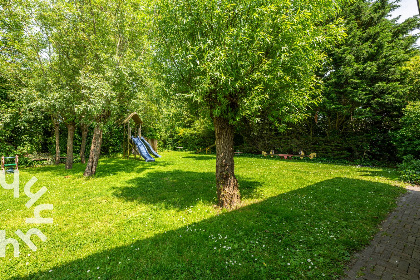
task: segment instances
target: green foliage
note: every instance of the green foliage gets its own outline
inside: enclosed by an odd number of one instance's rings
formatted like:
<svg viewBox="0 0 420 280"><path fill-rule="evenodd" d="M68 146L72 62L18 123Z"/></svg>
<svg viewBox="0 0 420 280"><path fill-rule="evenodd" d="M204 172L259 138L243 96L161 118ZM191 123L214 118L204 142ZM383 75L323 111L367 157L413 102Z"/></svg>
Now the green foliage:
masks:
<svg viewBox="0 0 420 280"><path fill-rule="evenodd" d="M408 70L408 79L407 84L411 87L409 91L409 93L406 98L409 101L416 101L420 100L420 56L419 55L412 57L404 66L405 70Z"/></svg>
<svg viewBox="0 0 420 280"><path fill-rule="evenodd" d="M214 208L216 193L214 167L216 159L214 155L199 155L183 152L165 152L159 160L152 164L137 160L116 158L101 158L95 178L83 178L84 165L75 163L72 171L57 166L21 169L20 174L21 185L19 198L13 198L13 192L0 187L0 223L8 238L17 238L14 232L19 229L25 232L34 226L25 223L25 217L33 217L33 208L27 209L24 205L28 200L22 188L34 175L38 180L33 187L34 191L44 186L49 189L38 202L54 204L54 210L42 212L43 217L53 217L54 224L36 225L48 238L46 242L32 238L37 247L37 252L32 251L20 240L20 258L13 258L11 246L6 249L6 256L0 263L0 276L5 279L142 279L146 276L153 279L335 279L343 274L343 270L353 252L363 249L378 230L378 225L396 205L395 200L404 190L393 180L397 175L394 170L291 161L241 156L236 158L236 174L241 180L243 203L242 208L232 211L220 211Z"/></svg>
<svg viewBox="0 0 420 280"><path fill-rule="evenodd" d="M339 40L344 34L338 20L328 24L322 22L329 16L335 14L341 1L269 1L192 1L160 0L153 9L155 57L166 83L166 87L171 96L182 95L187 102L201 104L210 110L211 116L221 116L233 124L243 117L252 118L260 112L265 110L274 122L295 120L305 114L306 105L312 102L317 93L315 87L317 80L314 74L316 68L321 65L325 57L320 48Z"/></svg>
<svg viewBox="0 0 420 280"><path fill-rule="evenodd" d="M204 108L199 106L195 103L186 103L184 97L177 95L170 99L164 98L161 101L161 106L159 122L157 123L156 128L160 136L160 146L167 149L172 150L176 147L181 146L189 150L194 150L206 147L213 144L215 140L213 123L209 120L209 112Z"/></svg>
<svg viewBox="0 0 420 280"><path fill-rule="evenodd" d="M344 6L343 11L339 14L343 19L347 36L335 46L327 49L328 57L318 75L322 80L322 102L307 109L307 118L296 124L289 124L280 132L274 131L267 114L258 114L253 122L246 123L240 133L245 137L245 149L255 152L277 149L281 152L296 152L302 150L309 152L317 152L320 156L362 162L381 162L389 164L398 161L396 147L393 143L394 133L399 130L401 125L400 119L403 115L403 109L409 100L415 100L418 96L418 51L414 45L418 37L409 33L419 27L419 18L411 18L400 24L386 16L397 6L387 1L375 1L357 0Z"/></svg>
<svg viewBox="0 0 420 280"><path fill-rule="evenodd" d="M6 155L11 156L16 154L20 155L24 155L35 151L44 152L48 149L48 135L50 135L51 126L50 125L50 118L38 112L32 112L25 109L25 104L14 91L12 85L5 79L0 78L0 155Z"/></svg>
<svg viewBox="0 0 420 280"><path fill-rule="evenodd" d="M210 123L204 119L200 119L195 121L191 127L182 127L177 129L177 133L174 138L174 142L176 146L181 146L185 149L194 151L205 148L209 146L214 145L215 141L215 134L214 129L211 123Z"/></svg>
<svg viewBox="0 0 420 280"><path fill-rule="evenodd" d="M404 114L400 121L401 125L401 129L395 134L394 142L397 147L400 156L412 155L416 158L420 158L420 101L416 101L408 104L403 110Z"/></svg>
<svg viewBox="0 0 420 280"><path fill-rule="evenodd" d="M374 159L386 161L393 159L395 151L392 147L390 131L396 130L399 125L398 121L406 104L406 98L411 87L406 82L407 70L404 66L409 59L417 53L413 46L419 36L409 33L420 26L419 18L411 18L400 24L386 16L397 6L387 1L373 1L359 0L352 4L347 5L342 14L345 21L347 36L344 41L335 48L331 48L328 54L329 59L322 74L324 82L323 101L319 107L314 108L312 121L316 132L327 137L333 136L344 138L355 136L365 138L369 144L365 150L352 151L353 157L356 153L365 154Z"/></svg>
<svg viewBox="0 0 420 280"><path fill-rule="evenodd" d="M399 173L400 173L400 177L403 181L408 182L415 184L420 184L420 159L415 159L413 155L409 155L404 157L404 159L402 163L398 165Z"/></svg>
<svg viewBox="0 0 420 280"><path fill-rule="evenodd" d="M104 153L120 152L121 134L117 124L131 108L132 101L138 99L144 88L146 74L144 70L148 54L145 27L150 22L145 20L145 14L142 10L143 1L115 1L111 3L107 1L55 1L51 2L18 0L1 2L0 37L0 107L1 111L0 126L6 130L0 130L0 147L18 153L26 153L54 151L47 141L53 144L54 140L50 138L51 118L60 124L62 132L65 124L71 122L90 124L95 123L106 123L105 130L111 133L105 137ZM66 133L61 132L60 147L65 150ZM76 144L81 139L76 135ZM108 125L109 120L114 124Z"/></svg>
<svg viewBox="0 0 420 280"><path fill-rule="evenodd" d="M48 36L53 50L49 61L51 73L49 80L51 88L47 93L58 107L56 109L66 121L71 121L76 115L76 121L83 117L85 122L106 122L111 115L119 117L125 113L127 108L141 88L142 84L142 61L145 55L143 32L144 24L136 10L139 4L135 1L119 1L110 3L106 1L86 2L76 2L58 1L47 9L39 11L39 17L44 20L42 25L55 30Z"/></svg>

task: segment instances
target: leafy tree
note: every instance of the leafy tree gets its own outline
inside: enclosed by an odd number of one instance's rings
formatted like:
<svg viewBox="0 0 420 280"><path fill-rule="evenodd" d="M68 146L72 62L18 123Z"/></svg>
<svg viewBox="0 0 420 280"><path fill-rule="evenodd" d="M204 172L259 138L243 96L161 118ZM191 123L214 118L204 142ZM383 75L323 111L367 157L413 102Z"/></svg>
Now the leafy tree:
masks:
<svg viewBox="0 0 420 280"><path fill-rule="evenodd" d="M323 102L312 114L311 125L316 126L318 135L324 135L331 139L353 139L353 145L352 153L355 158L365 156L379 160L387 160L392 159L392 150L390 131L396 130L399 125L398 121L406 104L410 87L406 84L407 70L403 66L418 51L413 47L419 35L410 35L410 31L420 27L418 18L411 18L399 24L388 16L397 6L387 0L370 1L366 0L358 0L351 4L346 5L341 15L345 21L346 32L348 36L337 46L328 51L328 60L321 75L324 81Z"/></svg>
<svg viewBox="0 0 420 280"><path fill-rule="evenodd" d="M7 73L14 73L10 78L18 88L22 102L32 108L41 109L52 116L56 128L57 156L59 158L59 126L63 121L68 127L68 143L66 168L71 168L73 160L73 137L76 123L80 123L83 127L92 123L95 127L90 157L85 173L86 176L94 175L99 156L102 133L102 126L112 118L117 119L122 114L126 114L127 108L142 87L142 72L145 53L144 34L143 30L145 21L141 14L142 2L137 0L127 1L115 1L111 3L107 1L31 1L19 0L15 2L8 1L5 7L8 13L8 25L20 27L0 38L7 38L10 47L2 58ZM87 136L85 127L83 134Z"/></svg>
<svg viewBox="0 0 420 280"><path fill-rule="evenodd" d="M262 110L269 112L268 117L274 121L293 121L305 113L305 108L313 99L316 80L314 70L321 65L325 57L321 50L344 34L336 21L325 25L324 20L337 12L340 1L214 1L196 1L159 0L153 8L154 42L155 57L161 67L162 74L166 79L168 90L172 95L176 94L184 97L186 102L206 107L209 111L215 127L217 157L216 164L216 180L219 206L228 208L237 206L240 201L239 187L234 172L233 147L234 129L239 120L245 117L251 118Z"/></svg>
<svg viewBox="0 0 420 280"><path fill-rule="evenodd" d="M73 34L72 42L80 41L82 55L75 53L68 54L76 63L78 77L76 77L77 85L81 98L75 109L76 113L95 125L89 158L84 175L89 176L95 174L102 142L102 127L109 119L126 113L127 108L141 88L143 78L141 72L143 68L142 64L145 54L144 33L145 22L140 13L142 3L138 1L116 1L111 3L107 1L99 1L91 2L77 1L72 3L62 2L65 12L65 17L69 22L69 26L73 26L78 29ZM67 63L73 63L71 59Z"/></svg>

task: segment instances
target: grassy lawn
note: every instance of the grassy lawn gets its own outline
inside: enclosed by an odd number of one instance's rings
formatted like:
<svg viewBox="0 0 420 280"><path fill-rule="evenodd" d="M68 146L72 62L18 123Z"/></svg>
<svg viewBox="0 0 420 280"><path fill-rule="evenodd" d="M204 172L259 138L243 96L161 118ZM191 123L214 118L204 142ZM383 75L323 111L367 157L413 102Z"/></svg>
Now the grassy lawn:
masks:
<svg viewBox="0 0 420 280"><path fill-rule="evenodd" d="M155 163L115 158L101 159L95 178L87 179L82 176L85 165L75 163L73 171L65 171L63 165L20 170L20 198L13 198L13 191L0 188L0 230L6 230L6 238L19 239L21 256L17 258L13 257L12 245L8 246L5 258L0 258L0 279L262 279L333 279L339 277L354 251L366 245L378 229L378 225L395 205L395 200L404 190L395 180L397 175L393 170L242 156L235 157L235 169L240 185L244 207L230 212L216 210L215 163L215 155L197 155L185 152L165 152ZM43 186L49 189L35 204L54 204L54 209L40 212L43 217L55 219L53 224L30 225L25 223L25 218L33 217L33 207L26 209L25 204L28 200L24 192L24 186L34 175L38 180L30 190L34 193ZM25 232L35 226L49 238L45 243L35 236L31 239L39 248L33 252L14 232L19 229ZM13 174L6 178L11 182Z"/></svg>

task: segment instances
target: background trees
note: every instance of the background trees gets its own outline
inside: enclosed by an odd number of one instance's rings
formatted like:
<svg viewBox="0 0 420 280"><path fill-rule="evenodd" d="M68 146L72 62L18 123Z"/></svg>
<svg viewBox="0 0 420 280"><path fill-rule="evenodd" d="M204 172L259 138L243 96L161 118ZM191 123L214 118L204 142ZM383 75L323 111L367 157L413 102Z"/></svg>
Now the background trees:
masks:
<svg viewBox="0 0 420 280"><path fill-rule="evenodd" d="M322 102L308 110L308 117L305 121L293 126L282 135L269 129L271 125L263 114L260 123L248 123L244 135L246 143L257 145L260 150L274 149L286 152L297 152L301 150L308 152L317 152L319 156L364 161L373 161L392 162L396 160L397 148L392 144L394 132L399 130L402 111L409 101L418 98L416 86L416 74L410 70L415 64L414 59L410 64L406 64L409 59L418 53L415 43L418 37L409 33L420 26L417 18L411 18L400 24L387 16L395 6L388 1L373 1L359 0L345 5L339 16L343 18L347 36L337 45L327 50L328 58L320 70L318 75L323 82L322 91Z"/></svg>
<svg viewBox="0 0 420 280"><path fill-rule="evenodd" d="M0 125L2 128L0 131L0 145L3 151L7 153L17 152L23 154L34 152L46 148L48 140L42 136L50 129L47 123L45 123L45 117L41 112L29 104L34 104L33 93L36 89L41 89L45 68L45 60L42 54L41 50L45 49L45 40L35 29L36 21L31 21L30 13L33 9L33 5L25 1L17 1L1 1L0 35L0 72L1 92L0 101L1 105L0 118Z"/></svg>
<svg viewBox="0 0 420 280"><path fill-rule="evenodd" d="M93 124L95 128L93 137L94 149L92 146L90 158L85 174L89 176L95 173L102 135L102 128L111 118L115 122L121 115L125 115L130 108L131 103L143 89L144 69L143 64L147 54L143 29L145 25L144 13L139 13L142 9L142 1L115 1L111 3L104 1L56 1L52 3L41 1L20 1L16 4L5 3L4 9L9 11L3 25L7 27L17 25L2 41L17 48L1 49L6 54L2 57L8 64L5 73L15 68L17 74L11 77L21 100L35 110L39 110L51 115L56 128L63 122L68 129L67 159L66 168L71 168L73 160L73 137L77 123L85 125ZM19 26L20 33L16 31Z"/></svg>
<svg viewBox="0 0 420 280"><path fill-rule="evenodd" d="M331 49L328 54L329 60L322 74L325 86L323 92L324 99L317 112L318 120L317 127L321 129L327 137L343 139L353 138L349 152L356 157L364 156L380 160L389 160L395 152L390 149L391 136L389 132L398 128L398 120L402 114L402 109L406 104L406 97L409 93L409 88L406 83L407 72L403 67L405 62L416 53L413 45L418 37L408 36L409 32L419 27L419 21L411 18L400 25L387 17L393 7L388 1L357 1L344 9L342 15L345 20L345 24L348 36L343 42L336 47Z"/></svg>
<svg viewBox="0 0 420 280"><path fill-rule="evenodd" d="M243 151L258 152L274 149L281 152L317 152L318 156L364 161L398 161L409 152L405 147L411 146L402 135L412 129L408 122L419 99L417 35L409 35L411 30L419 27L418 18L412 18L400 24L386 16L395 7L386 0L370 1L365 0L319 3L315 1L253 1L221 3L216 1L192 2L165 0L149 3L140 0L122 1L32 1L1 1L0 36L0 153L56 152L58 163L60 152L67 148L67 168L71 168L74 147L84 157L83 138L87 138L87 127L94 128L91 158L86 170L86 176L94 175L100 150L110 153L119 152L122 135L115 124L129 112L137 111L145 122L144 133L150 137L160 138L160 145L171 148L178 146L196 150L218 142L217 178L222 207L239 198L232 157L234 145ZM343 4L340 14L335 13L339 4ZM56 144L54 149L53 133L55 128ZM232 189L226 191L230 181Z"/></svg>

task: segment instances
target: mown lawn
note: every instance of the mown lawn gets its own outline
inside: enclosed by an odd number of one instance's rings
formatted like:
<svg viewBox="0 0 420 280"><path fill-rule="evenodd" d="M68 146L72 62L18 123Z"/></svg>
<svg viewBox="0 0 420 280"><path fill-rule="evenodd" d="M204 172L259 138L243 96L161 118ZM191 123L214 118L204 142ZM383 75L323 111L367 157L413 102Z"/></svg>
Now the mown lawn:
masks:
<svg viewBox="0 0 420 280"><path fill-rule="evenodd" d="M101 159L96 177L87 179L82 176L84 165L75 163L73 171L65 171L63 165L24 169L20 171L20 198L13 198L13 191L0 188L0 230L6 230L6 238L16 238L20 244L20 258L13 257L12 245L8 245L5 258L0 258L0 279L326 279L338 278L342 273L353 252L367 244L378 229L378 225L395 205L395 200L404 190L396 180L397 174L391 170L254 157L239 156L235 158L235 170L240 183L243 204L242 208L229 212L216 209L215 162L215 155L197 155L185 152L166 152L154 163L116 158ZM34 207L42 203L53 204L55 209L40 212L43 217L53 217L54 224L33 225L25 223L25 219L33 216ZM35 175L38 180L30 190L34 193L44 185L49 190L28 210L24 204L29 200L24 193L24 185ZM25 232L35 226L49 238L44 242L34 235L32 240L38 248L33 252L14 232L19 229ZM12 181L12 175L7 175L8 182Z"/></svg>

